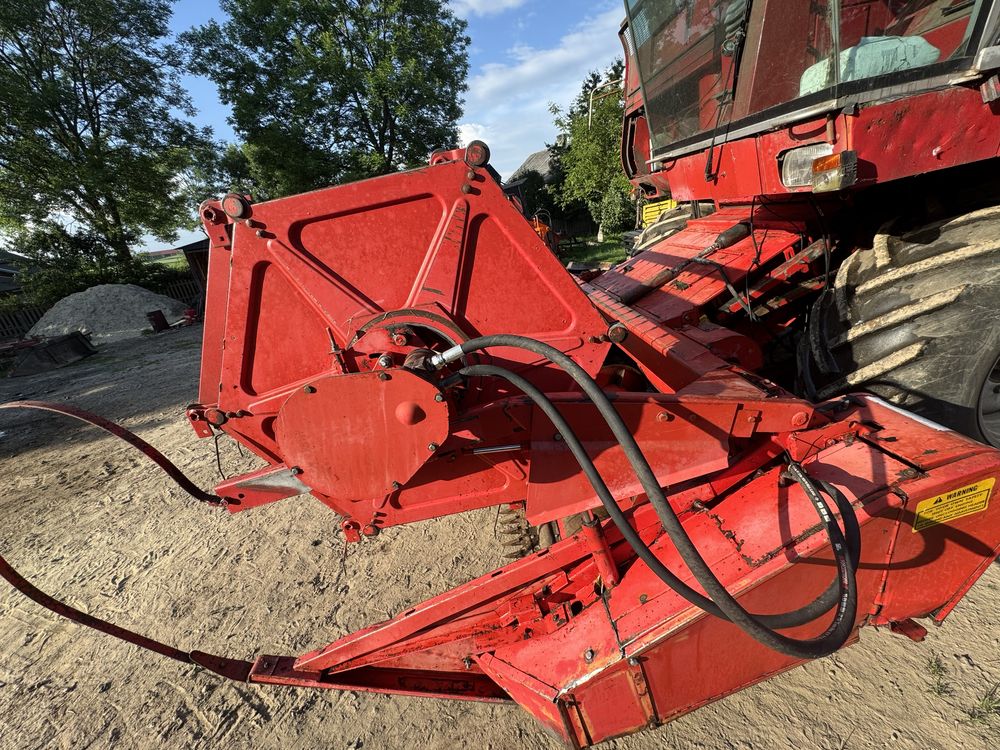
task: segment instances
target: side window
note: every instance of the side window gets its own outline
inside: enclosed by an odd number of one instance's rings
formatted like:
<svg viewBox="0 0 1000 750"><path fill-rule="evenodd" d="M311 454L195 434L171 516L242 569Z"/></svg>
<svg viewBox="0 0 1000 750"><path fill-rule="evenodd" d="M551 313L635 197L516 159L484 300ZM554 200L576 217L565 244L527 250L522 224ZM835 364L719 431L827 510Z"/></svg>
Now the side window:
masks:
<svg viewBox="0 0 1000 750"><path fill-rule="evenodd" d="M906 71L963 56L967 53L975 16L986 3L982 0L773 0L757 0L753 6L750 29L756 36L756 54L741 73L741 78L752 78L744 84L748 98L739 116L748 115L845 83Z"/></svg>
<svg viewBox="0 0 1000 750"><path fill-rule="evenodd" d="M804 95L823 88L823 79L833 72L841 83L855 81L918 68L963 55L968 45L973 13L983 3L972 0L841 0L839 34L839 63L837 71L829 71L829 64L804 72L800 92Z"/></svg>

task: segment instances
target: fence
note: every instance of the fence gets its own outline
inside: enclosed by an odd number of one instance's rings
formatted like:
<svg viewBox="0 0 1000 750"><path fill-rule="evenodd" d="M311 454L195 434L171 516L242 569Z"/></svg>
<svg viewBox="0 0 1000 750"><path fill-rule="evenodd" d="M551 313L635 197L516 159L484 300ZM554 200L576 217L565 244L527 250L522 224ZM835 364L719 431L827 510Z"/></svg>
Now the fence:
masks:
<svg viewBox="0 0 1000 750"><path fill-rule="evenodd" d="M26 305L4 312L0 312L0 339L17 338L23 337L27 332L42 316L46 310L44 306L32 305Z"/></svg>
<svg viewBox="0 0 1000 750"><path fill-rule="evenodd" d="M194 280L184 280L171 283L166 285L162 288L152 290L166 296L171 297L185 303L190 304L196 300L202 292L199 286Z"/></svg>

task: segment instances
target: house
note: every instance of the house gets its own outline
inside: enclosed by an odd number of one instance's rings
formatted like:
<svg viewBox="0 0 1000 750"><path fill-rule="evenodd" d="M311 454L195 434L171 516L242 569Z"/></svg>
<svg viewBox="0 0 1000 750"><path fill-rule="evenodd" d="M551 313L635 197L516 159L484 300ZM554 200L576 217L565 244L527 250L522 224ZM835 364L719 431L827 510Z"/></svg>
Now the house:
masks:
<svg viewBox="0 0 1000 750"><path fill-rule="evenodd" d="M545 183L551 182L554 177L551 152L547 148L531 154L511 175L505 183L505 188L517 187L531 171L540 175Z"/></svg>
<svg viewBox="0 0 1000 750"><path fill-rule="evenodd" d="M19 277L23 271L28 260L26 257L4 250L0 250L0 295L6 295L20 292L21 288Z"/></svg>

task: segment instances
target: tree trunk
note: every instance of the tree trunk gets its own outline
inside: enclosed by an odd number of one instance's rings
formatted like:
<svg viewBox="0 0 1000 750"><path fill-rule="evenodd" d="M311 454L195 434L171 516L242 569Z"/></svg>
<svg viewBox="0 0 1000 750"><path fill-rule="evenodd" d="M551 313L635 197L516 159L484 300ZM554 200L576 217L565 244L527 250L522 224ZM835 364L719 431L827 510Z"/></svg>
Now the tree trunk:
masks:
<svg viewBox="0 0 1000 750"><path fill-rule="evenodd" d="M133 264L134 258L124 235L116 229L112 229L107 235L106 239L113 254L114 259L117 264L123 267Z"/></svg>

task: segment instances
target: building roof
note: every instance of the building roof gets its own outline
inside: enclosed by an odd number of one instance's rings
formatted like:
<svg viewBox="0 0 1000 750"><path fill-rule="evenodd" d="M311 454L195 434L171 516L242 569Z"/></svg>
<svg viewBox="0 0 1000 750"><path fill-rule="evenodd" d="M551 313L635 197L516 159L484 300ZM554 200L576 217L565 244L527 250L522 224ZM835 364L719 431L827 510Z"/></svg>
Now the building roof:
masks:
<svg viewBox="0 0 1000 750"><path fill-rule="evenodd" d="M209 242L208 237L204 237L176 247L158 250L147 251L146 255L154 257L169 257L193 250L207 250L209 246Z"/></svg>
<svg viewBox="0 0 1000 750"><path fill-rule="evenodd" d="M30 259L25 256L5 250L0 249L0 265L8 268L12 268L16 269L19 264L30 262Z"/></svg>
<svg viewBox="0 0 1000 750"><path fill-rule="evenodd" d="M0 294L6 294L21 291L21 285L18 279L19 274L24 270L26 264L31 261L27 257L8 251L0 249Z"/></svg>
<svg viewBox="0 0 1000 750"><path fill-rule="evenodd" d="M0 267L0 294L7 293L16 292L20 290L21 286L17 278L17 274L11 269L4 267Z"/></svg>
<svg viewBox="0 0 1000 750"><path fill-rule="evenodd" d="M551 154L547 148L531 154L527 158L518 169L513 172L506 182L509 185L516 182L521 179L529 172L534 171L541 175L544 181L548 181L552 176L552 167Z"/></svg>

